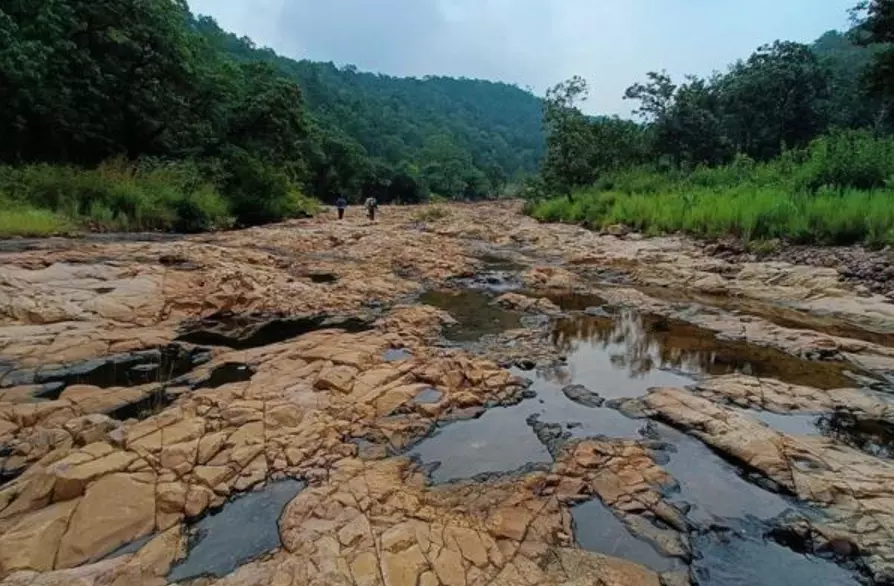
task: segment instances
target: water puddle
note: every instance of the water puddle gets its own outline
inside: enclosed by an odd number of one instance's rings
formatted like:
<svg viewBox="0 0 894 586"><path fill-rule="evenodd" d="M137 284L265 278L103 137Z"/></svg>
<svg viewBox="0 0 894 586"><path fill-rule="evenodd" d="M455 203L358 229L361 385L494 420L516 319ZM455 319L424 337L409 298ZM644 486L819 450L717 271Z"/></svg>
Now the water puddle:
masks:
<svg viewBox="0 0 894 586"><path fill-rule="evenodd" d="M484 473L509 472L533 463L550 463L553 458L526 422L525 410L517 406L510 408L497 408L489 410L477 419L454 422L441 428L433 435L419 443L411 450L410 455L420 460L431 472L431 479L436 483L471 478Z"/></svg>
<svg viewBox="0 0 894 586"><path fill-rule="evenodd" d="M760 421L772 429L785 434L793 436L812 436L821 435L821 431L819 421L822 417L817 414L802 414L798 413L788 414L779 414L767 411L750 410L740 409L739 412L748 417Z"/></svg>
<svg viewBox="0 0 894 586"><path fill-rule="evenodd" d="M692 540L693 548L699 555L693 563L693 572L699 586L743 586L788 585L858 586L862 583L852 573L830 561L799 554L773 541L765 539L759 527L749 528L739 528L735 531L712 532L694 536Z"/></svg>
<svg viewBox="0 0 894 586"><path fill-rule="evenodd" d="M563 385L538 376L529 390L529 398L514 406L492 408L476 419L447 424L415 446L411 454L426 464L439 464L432 475L432 480L437 483L472 477L484 473L510 472L531 464L551 462L550 448L557 449L565 440L574 438L601 437L624 439L643 439L641 432L644 422L628 418L614 409L586 407L569 399L562 391ZM535 423L551 427L539 436L534 430ZM513 374L523 376L522 371L515 370Z"/></svg>
<svg viewBox="0 0 894 586"><path fill-rule="evenodd" d="M425 404L437 404L443 399L443 393L433 388L428 388L423 390L415 396L412 402L416 404L424 405Z"/></svg>
<svg viewBox="0 0 894 586"><path fill-rule="evenodd" d="M481 291L471 290L460 291L428 291L419 298L420 303L442 309L447 312L456 320L457 324L447 326L444 330L444 337L451 342L475 342L488 335L495 335L521 326L521 317L518 313L506 310L494 304L492 297Z"/></svg>
<svg viewBox="0 0 894 586"><path fill-rule="evenodd" d="M650 544L635 537L621 520L607 507L597 499L575 507L571 511L576 541L580 547L586 550L634 562L660 573L685 570L686 566L678 559L665 557Z"/></svg>
<svg viewBox="0 0 894 586"><path fill-rule="evenodd" d="M722 524L731 519L755 518L765 522L774 519L794 507L785 497L747 481L740 475L740 471L696 439L663 424L650 424L655 439L673 446L663 454L667 460L661 464L678 483L678 490L670 497L690 508L687 515L690 520L699 525L709 526L718 523Z"/></svg>
<svg viewBox="0 0 894 586"><path fill-rule="evenodd" d="M771 428L782 433L793 436L824 436L873 456L881 458L894 459L894 423L884 420L861 418L846 412L840 412L821 414L780 414L764 411L738 409L740 413L762 422Z"/></svg>
<svg viewBox="0 0 894 586"><path fill-rule="evenodd" d="M569 369L575 381L600 380L600 387L608 388L618 380L606 380L610 373L626 370L628 378L642 378L664 370L689 375L719 375L739 373L823 389L852 387L855 381L846 374L848 365L835 363L802 360L777 350L752 344L718 339L713 332L679 321L623 310L610 318L576 315L560 320L553 333L553 341L569 358ZM675 385L671 381L650 386ZM616 392L615 396L631 396Z"/></svg>
<svg viewBox="0 0 894 586"><path fill-rule="evenodd" d="M289 340L314 331L328 329L340 329L354 334L372 329L372 319L360 317L334 316L326 314L303 316L281 317L265 315L238 314L223 312L185 325L183 332L176 341L209 346L222 346L238 350L248 349L266 346Z"/></svg>
<svg viewBox="0 0 894 586"><path fill-rule="evenodd" d="M249 381L255 375L255 369L245 364L233 362L227 362L213 369L206 378L196 382L194 386L195 389L214 389L229 384Z"/></svg>
<svg viewBox="0 0 894 586"><path fill-rule="evenodd" d="M405 349L387 349L383 354L383 359L387 362L396 362L408 359L413 357L413 355L409 350Z"/></svg>
<svg viewBox="0 0 894 586"><path fill-rule="evenodd" d="M275 549L281 545L278 527L278 521L286 505L306 487L305 483L293 479L268 484L262 490L234 497L219 512L210 514L193 525L186 558L175 565L167 577L168 582L186 581L202 576L221 577L232 572L238 567L258 557Z"/></svg>
<svg viewBox="0 0 894 586"><path fill-rule="evenodd" d="M8 373L3 380L3 386L14 386L18 384L35 384L44 385L44 389L34 396L40 399L56 400L66 387L73 385L88 385L102 388L129 387L152 383L165 383L186 373L210 360L210 354L206 348L185 349L176 343L162 348L115 355L100 359L94 359L70 365L45 368L36 371L16 371Z"/></svg>
<svg viewBox="0 0 894 586"><path fill-rule="evenodd" d="M860 340L884 346L894 346L894 334L878 332L857 327L835 318L807 313L793 308L742 298L719 295L698 294L663 288L641 287L638 289L650 296L667 301L679 303L695 303L736 313L744 313L762 318L780 327L792 329L809 330L832 336Z"/></svg>

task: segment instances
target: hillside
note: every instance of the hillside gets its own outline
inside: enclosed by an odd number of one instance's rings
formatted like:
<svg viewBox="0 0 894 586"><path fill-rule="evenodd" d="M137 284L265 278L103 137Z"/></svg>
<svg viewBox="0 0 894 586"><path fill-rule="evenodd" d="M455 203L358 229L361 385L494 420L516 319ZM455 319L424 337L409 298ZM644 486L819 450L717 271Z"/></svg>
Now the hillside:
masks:
<svg viewBox="0 0 894 586"><path fill-rule="evenodd" d="M362 72L351 66L339 68L332 64L285 58L266 48L259 48L249 39L222 30L212 18L203 16L194 21L194 25L213 46L237 61L270 63L281 73L298 83L307 106L319 125L362 148L365 154L389 166L400 168L408 165L416 169L422 180L433 192L447 196L461 196L471 181L474 192L483 180L493 192L510 179L536 172L544 149L541 121L541 100L516 86L488 81L443 77L405 78Z"/></svg>

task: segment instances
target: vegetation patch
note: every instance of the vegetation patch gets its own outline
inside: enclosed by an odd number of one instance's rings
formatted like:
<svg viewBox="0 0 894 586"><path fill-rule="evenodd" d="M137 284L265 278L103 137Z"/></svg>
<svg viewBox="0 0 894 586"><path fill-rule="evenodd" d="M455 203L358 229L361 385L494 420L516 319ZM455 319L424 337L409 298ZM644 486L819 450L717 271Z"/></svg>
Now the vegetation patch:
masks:
<svg viewBox="0 0 894 586"><path fill-rule="evenodd" d="M635 102L638 120L587 116L579 106L588 94L586 81L577 75L547 91L544 120L547 137L547 151L539 178L526 184L527 212L542 221L578 223L598 229L618 223L649 234L683 232L702 237L734 236L743 239L751 250L767 250L784 242L827 245L863 244L875 247L894 245L894 117L889 106L894 96L890 73L894 67L894 16L888 1L868 0L854 10L857 26L847 34L829 32L811 46L780 41L761 47L749 57L708 78L689 77L677 85L666 72L649 72L646 80L627 89L624 97Z"/></svg>
<svg viewBox="0 0 894 586"><path fill-rule="evenodd" d="M440 206L427 206L414 214L414 220L422 222L432 222L444 219L451 215L450 211L444 207Z"/></svg>

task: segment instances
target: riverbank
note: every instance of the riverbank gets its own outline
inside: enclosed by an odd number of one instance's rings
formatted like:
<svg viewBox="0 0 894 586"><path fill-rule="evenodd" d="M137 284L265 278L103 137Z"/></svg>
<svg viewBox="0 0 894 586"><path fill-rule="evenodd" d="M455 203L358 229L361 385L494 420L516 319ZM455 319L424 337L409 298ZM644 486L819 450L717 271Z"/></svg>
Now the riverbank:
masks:
<svg viewBox="0 0 894 586"><path fill-rule="evenodd" d="M894 305L827 268L713 254L687 238L601 235L575 226L541 224L523 215L518 202L382 209L376 224L355 213L338 223L332 214L245 230L161 239L34 240L0 251L0 574L3 586L42 584L166 583L210 573L209 582L221 586L313 583L344 584L565 584L573 577L613 586L686 584L704 572L733 571L740 583L817 580L851 586L861 577L884 585L894 556L885 532L894 531L894 512L888 508L894 450L890 372L894 372ZM269 528L247 547L227 537L245 518ZM190 537L207 530L207 546ZM278 496L251 500L254 491Z"/></svg>

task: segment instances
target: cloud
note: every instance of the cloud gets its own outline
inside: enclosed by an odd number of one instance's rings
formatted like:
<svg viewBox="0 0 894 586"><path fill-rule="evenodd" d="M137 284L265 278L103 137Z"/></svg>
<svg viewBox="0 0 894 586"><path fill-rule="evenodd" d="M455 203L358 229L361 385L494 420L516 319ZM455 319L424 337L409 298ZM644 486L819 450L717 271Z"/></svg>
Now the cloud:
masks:
<svg viewBox="0 0 894 586"><path fill-rule="evenodd" d="M396 75L441 74L508 81L541 93L548 87L577 73L587 78L592 88L588 111L628 115L631 106L620 99L625 88L651 70L666 69L677 78L687 73L705 75L747 55L759 45L779 38L808 42L830 29L847 26L847 11L856 0L560 0L265 0L190 0L193 11L214 16L224 28L249 37L288 56L356 65L362 69Z"/></svg>

